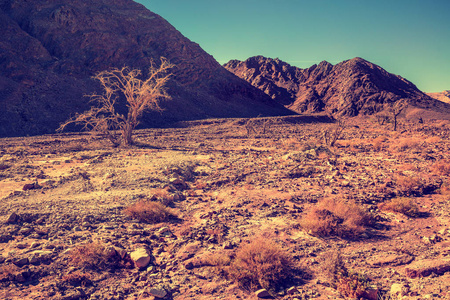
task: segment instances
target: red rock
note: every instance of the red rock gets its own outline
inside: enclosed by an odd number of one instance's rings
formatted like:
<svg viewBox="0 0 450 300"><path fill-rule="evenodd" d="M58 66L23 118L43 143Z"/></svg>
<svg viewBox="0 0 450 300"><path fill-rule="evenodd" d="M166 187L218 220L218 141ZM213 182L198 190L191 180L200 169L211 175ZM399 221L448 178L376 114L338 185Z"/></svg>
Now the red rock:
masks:
<svg viewBox="0 0 450 300"><path fill-rule="evenodd" d="M406 275L410 278L425 277L431 275L433 272L437 275L441 275L445 273L450 271L450 259L428 259L414 262L409 265L405 268Z"/></svg>

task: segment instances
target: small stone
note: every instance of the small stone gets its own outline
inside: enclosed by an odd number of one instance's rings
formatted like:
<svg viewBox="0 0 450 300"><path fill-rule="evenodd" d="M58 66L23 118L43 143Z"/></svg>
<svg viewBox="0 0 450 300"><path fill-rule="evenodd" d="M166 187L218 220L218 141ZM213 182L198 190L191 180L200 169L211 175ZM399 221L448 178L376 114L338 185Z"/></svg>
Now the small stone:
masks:
<svg viewBox="0 0 450 300"><path fill-rule="evenodd" d="M32 232L33 229L28 227L24 227L20 229L18 233L22 235L27 235Z"/></svg>
<svg viewBox="0 0 450 300"><path fill-rule="evenodd" d="M257 291L256 290L255 294L258 298L267 299L272 298L272 297L266 289L261 289Z"/></svg>
<svg viewBox="0 0 450 300"><path fill-rule="evenodd" d="M172 234L169 228L167 227L163 227L158 230L158 235L161 236L171 236Z"/></svg>
<svg viewBox="0 0 450 300"><path fill-rule="evenodd" d="M38 250L37 250L30 253L29 262L32 264L37 265L42 263L50 259L53 253L52 251Z"/></svg>
<svg viewBox="0 0 450 300"><path fill-rule="evenodd" d="M409 291L409 286L405 284L401 283L394 283L391 287L390 291L390 295L392 299L401 299L402 297L407 295Z"/></svg>
<svg viewBox="0 0 450 300"><path fill-rule="evenodd" d="M6 221L7 224L13 224L19 221L20 219L19 215L14 212L12 213L11 213Z"/></svg>
<svg viewBox="0 0 450 300"><path fill-rule="evenodd" d="M134 251L135 252L130 253L130 257L134 262L136 267L141 269L147 267L149 264L151 260L151 257L149 253L146 248L140 248Z"/></svg>
<svg viewBox="0 0 450 300"><path fill-rule="evenodd" d="M234 244L230 241L225 241L223 244L223 249L232 249L234 246Z"/></svg>
<svg viewBox="0 0 450 300"><path fill-rule="evenodd" d="M162 288L151 288L149 292L148 293L153 296L160 299L164 298L167 294L166 290Z"/></svg>
<svg viewBox="0 0 450 300"><path fill-rule="evenodd" d="M23 258L17 259L17 260L13 262L16 266L21 267L29 264L29 261L27 257L25 257Z"/></svg>
<svg viewBox="0 0 450 300"><path fill-rule="evenodd" d="M291 288L287 289L286 293L289 295L291 295L295 293L298 293L299 292L297 288L295 286L293 287L289 287Z"/></svg>

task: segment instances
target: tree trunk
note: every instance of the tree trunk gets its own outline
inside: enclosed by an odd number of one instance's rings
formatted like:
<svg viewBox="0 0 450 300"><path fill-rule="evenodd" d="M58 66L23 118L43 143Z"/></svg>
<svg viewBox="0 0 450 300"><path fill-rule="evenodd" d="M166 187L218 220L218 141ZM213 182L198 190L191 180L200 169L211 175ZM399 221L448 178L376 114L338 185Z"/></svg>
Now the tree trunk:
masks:
<svg viewBox="0 0 450 300"><path fill-rule="evenodd" d="M123 142L125 146L129 146L133 144L132 134L133 128L131 124L127 123L124 127L122 131L122 134Z"/></svg>

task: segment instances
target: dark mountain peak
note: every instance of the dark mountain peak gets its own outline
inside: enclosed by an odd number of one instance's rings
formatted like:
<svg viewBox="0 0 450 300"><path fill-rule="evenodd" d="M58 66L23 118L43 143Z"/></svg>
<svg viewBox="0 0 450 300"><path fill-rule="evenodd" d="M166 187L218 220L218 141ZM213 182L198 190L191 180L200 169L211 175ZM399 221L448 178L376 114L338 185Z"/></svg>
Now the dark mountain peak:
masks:
<svg viewBox="0 0 450 300"><path fill-rule="evenodd" d="M287 107L297 112L318 112L324 110L335 115L341 115L352 116L360 114L370 114L381 110L386 103L390 103L406 98L410 104L426 108L438 107L443 108L443 106L423 93L413 84L400 76L389 73L379 66L359 57L344 61L333 66L328 61L323 61L306 69L302 69L291 66L284 62L258 56L253 62L251 70L258 70L254 72L242 65L237 67L230 64L224 65L227 69L259 88L270 96ZM276 68L273 66L290 66ZM444 106L449 112L450 107Z"/></svg>

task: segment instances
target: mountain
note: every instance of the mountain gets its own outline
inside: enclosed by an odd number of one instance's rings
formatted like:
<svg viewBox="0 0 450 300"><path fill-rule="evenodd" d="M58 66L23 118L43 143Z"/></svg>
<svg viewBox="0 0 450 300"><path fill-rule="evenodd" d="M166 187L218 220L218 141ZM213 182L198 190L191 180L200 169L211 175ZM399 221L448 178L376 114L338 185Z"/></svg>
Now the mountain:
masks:
<svg viewBox="0 0 450 300"><path fill-rule="evenodd" d="M115 67L128 66L146 71L152 60L158 62L161 57L166 57L175 66L173 79L169 85L169 93L174 99L163 103L164 113L149 113L144 116L142 126L162 126L175 121L198 119L210 117L238 117L264 115L283 115L292 113L246 82L227 71L210 55L203 51L200 46L185 37L163 18L131 0L38 0L34 1L20 0L0 0L0 108L0 136L14 136L53 133L60 123L75 113L85 111L89 105L89 99L83 96L99 89L99 84L91 78L97 72Z"/></svg>
<svg viewBox="0 0 450 300"><path fill-rule="evenodd" d="M427 93L427 95L433 98L443 102L450 103L450 90L446 90L446 91L435 93Z"/></svg>
<svg viewBox="0 0 450 300"><path fill-rule="evenodd" d="M355 116L359 114L370 114L380 111L385 103L391 103L403 99L413 106L424 109L430 109L442 112L450 113L450 105L435 100L422 92L412 83L400 76L389 73L380 67L361 58L355 58L333 65L325 61L306 69L300 69L278 59L273 59L260 56L256 56L243 61L233 60L226 63L224 67L249 83L263 91L273 99L288 108L299 113L325 111L337 116Z"/></svg>

